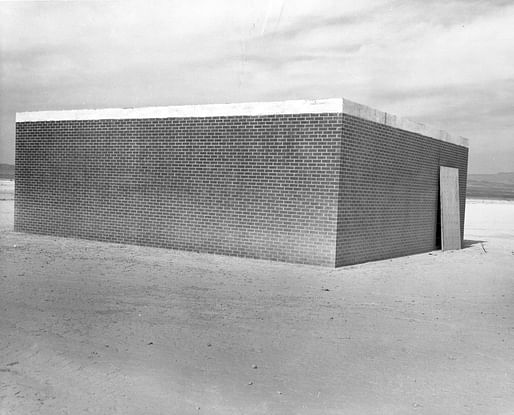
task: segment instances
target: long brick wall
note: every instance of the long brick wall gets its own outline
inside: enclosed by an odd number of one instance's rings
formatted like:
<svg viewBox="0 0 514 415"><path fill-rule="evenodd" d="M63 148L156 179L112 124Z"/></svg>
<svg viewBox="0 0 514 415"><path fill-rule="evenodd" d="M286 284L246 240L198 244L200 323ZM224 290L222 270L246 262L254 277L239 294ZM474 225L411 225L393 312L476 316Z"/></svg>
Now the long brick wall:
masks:
<svg viewBox="0 0 514 415"><path fill-rule="evenodd" d="M460 172L461 218L463 230L468 148L450 135L341 99L303 102L238 104L189 107L163 107L129 110L120 109L96 111L23 113L16 122L16 144L15 231L99 240L330 266L338 266L433 250L440 247L439 200L439 165L458 167Z"/></svg>
<svg viewBox="0 0 514 415"><path fill-rule="evenodd" d="M425 252L440 248L439 171L441 166L459 168L459 177L461 230L463 235L464 225L468 148L349 115L343 114L342 148L337 241L336 266L347 265L367 261Z"/></svg>
<svg viewBox="0 0 514 415"><path fill-rule="evenodd" d="M334 265L341 133L341 114L292 114L285 115L103 120L79 120L18 122L16 132L16 196L15 231L82 238L313 264Z"/></svg>

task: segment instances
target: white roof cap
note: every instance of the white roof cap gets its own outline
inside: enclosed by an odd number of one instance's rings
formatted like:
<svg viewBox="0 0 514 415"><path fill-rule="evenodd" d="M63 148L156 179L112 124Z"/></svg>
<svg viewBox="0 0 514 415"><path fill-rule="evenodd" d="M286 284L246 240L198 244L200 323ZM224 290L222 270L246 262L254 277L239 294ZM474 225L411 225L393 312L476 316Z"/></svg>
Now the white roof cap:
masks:
<svg viewBox="0 0 514 415"><path fill-rule="evenodd" d="M71 120L133 119L168 118L206 117L241 116L259 116L283 114L338 113L342 113L403 130L413 132L425 136L467 147L469 143L466 138L451 135L445 131L438 129L365 106L343 98L332 98L330 99L302 100L291 100L283 101L219 104L167 106L132 108L116 108L50 111L24 112L16 113L16 122L60 121Z"/></svg>

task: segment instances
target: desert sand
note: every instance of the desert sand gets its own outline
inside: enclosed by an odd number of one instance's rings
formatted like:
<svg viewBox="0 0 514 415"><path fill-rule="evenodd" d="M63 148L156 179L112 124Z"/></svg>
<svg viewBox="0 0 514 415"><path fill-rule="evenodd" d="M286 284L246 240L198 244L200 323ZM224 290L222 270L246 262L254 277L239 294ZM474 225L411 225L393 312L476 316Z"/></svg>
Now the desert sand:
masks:
<svg viewBox="0 0 514 415"><path fill-rule="evenodd" d="M0 182L0 204L0 414L426 414L514 414L514 202L470 200L467 204L465 248L459 251L435 252L335 269L17 233L13 232L12 182Z"/></svg>

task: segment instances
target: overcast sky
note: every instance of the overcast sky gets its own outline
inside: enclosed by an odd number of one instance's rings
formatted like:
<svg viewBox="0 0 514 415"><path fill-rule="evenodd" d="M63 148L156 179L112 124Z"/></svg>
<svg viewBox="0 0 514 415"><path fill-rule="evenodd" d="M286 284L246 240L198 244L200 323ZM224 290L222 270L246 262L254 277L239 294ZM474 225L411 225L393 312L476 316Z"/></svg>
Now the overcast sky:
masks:
<svg viewBox="0 0 514 415"><path fill-rule="evenodd" d="M160 2L145 1L137 2L0 2L0 163L14 163L14 138L15 112L24 111L280 100L287 99L344 97L373 107L435 126L470 139L470 173L514 171L514 0L447 0L357 1L216 0L206 1L184 0Z"/></svg>

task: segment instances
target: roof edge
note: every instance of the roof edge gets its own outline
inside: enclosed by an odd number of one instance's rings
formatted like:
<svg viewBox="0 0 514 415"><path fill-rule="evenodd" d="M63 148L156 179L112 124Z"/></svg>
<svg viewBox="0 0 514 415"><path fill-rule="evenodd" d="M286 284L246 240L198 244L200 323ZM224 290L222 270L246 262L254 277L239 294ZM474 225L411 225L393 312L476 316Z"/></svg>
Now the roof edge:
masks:
<svg viewBox="0 0 514 415"><path fill-rule="evenodd" d="M331 98L331 99L297 100L219 104L188 105L172 106L160 106L133 108L117 108L95 109L27 112L16 113L16 122L56 121L73 120L127 119L169 118L190 117L242 116L252 116L286 114L325 113L342 113L342 98Z"/></svg>
<svg viewBox="0 0 514 415"><path fill-rule="evenodd" d="M442 141L449 142L460 146L469 147L469 139L459 136L453 135L447 132L425 124L412 121L408 119L404 118L363 105L343 98L343 113L349 115L402 130L415 133Z"/></svg>
<svg viewBox="0 0 514 415"><path fill-rule="evenodd" d="M342 113L403 130L462 146L469 147L469 140L463 137L452 135L445 131L420 123L415 122L342 98L328 98L330 99L297 100L219 104L141 107L137 108L117 108L22 112L16 112L16 122L60 121L77 120L132 119L169 118L239 116L255 116L291 114L326 113Z"/></svg>

